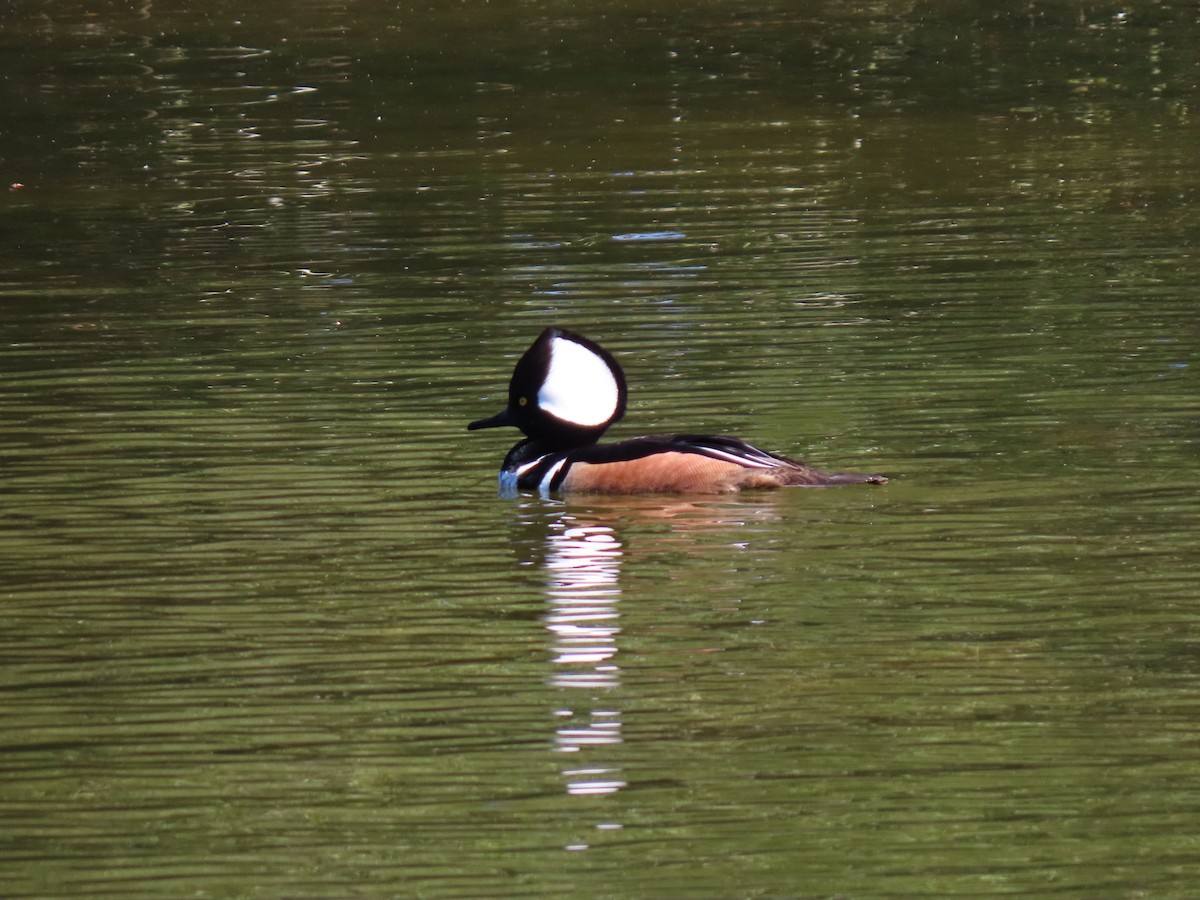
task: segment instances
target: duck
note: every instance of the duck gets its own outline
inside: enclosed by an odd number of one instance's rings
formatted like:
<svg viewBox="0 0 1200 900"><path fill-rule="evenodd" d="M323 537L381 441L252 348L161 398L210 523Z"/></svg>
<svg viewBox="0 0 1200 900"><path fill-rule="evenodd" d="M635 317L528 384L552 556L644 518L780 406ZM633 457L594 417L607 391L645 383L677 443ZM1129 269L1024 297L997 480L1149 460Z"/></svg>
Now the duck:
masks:
<svg viewBox="0 0 1200 900"><path fill-rule="evenodd" d="M502 492L535 491L545 494L721 494L756 489L886 483L889 479L879 474L825 472L797 460L766 451L735 437L687 433L649 435L601 444L600 438L608 428L624 417L627 407L627 384L624 372L613 355L596 342L567 328L552 326L545 328L516 364L509 385L507 405L499 414L468 423L469 431L509 426L517 428L525 437L507 452L498 475Z"/></svg>

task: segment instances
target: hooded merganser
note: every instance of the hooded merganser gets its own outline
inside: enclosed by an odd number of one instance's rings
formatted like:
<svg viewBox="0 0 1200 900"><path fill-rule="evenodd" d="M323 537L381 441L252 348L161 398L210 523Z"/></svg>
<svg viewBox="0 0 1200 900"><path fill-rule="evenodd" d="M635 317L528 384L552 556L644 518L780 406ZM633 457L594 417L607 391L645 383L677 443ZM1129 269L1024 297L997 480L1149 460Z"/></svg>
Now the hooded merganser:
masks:
<svg viewBox="0 0 1200 900"><path fill-rule="evenodd" d="M856 483L885 483L887 478L878 474L829 473L755 447L733 437L686 434L647 436L604 445L596 443L605 430L625 414L627 394L625 375L612 355L593 341L565 329L554 327L546 328L516 364L510 383L507 408L495 416L468 424L470 430L512 425L527 436L507 453L499 475L501 488L620 494L651 493L724 493L750 488L773 488L796 485L817 486Z"/></svg>

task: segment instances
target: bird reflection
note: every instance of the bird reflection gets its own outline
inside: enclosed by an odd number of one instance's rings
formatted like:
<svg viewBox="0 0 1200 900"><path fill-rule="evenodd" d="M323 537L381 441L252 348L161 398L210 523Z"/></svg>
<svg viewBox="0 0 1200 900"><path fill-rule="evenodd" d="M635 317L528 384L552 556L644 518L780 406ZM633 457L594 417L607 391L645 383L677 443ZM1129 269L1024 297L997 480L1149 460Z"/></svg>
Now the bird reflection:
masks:
<svg viewBox="0 0 1200 900"><path fill-rule="evenodd" d="M619 573L623 552L612 526L578 523L566 514L551 525L546 538L545 570L549 608L545 621L552 636L553 684L563 688L589 691L580 707L556 710L560 721L555 733L555 749L565 753L579 753L587 748L621 743L620 710L595 704L592 692L619 686L619 668L616 664L618 625ZM616 792L626 785L618 768L598 764L564 769L568 792L575 795L595 795Z"/></svg>
<svg viewBox="0 0 1200 900"><path fill-rule="evenodd" d="M554 683L561 686L593 688L614 686L617 680L617 667L607 662L616 654L617 614L616 604L620 594L618 579L622 550L612 528L605 525L568 526L560 522L560 530L547 536L548 551L545 565L552 608L545 621L555 637L553 662L562 667L554 676Z"/></svg>
<svg viewBox="0 0 1200 900"><path fill-rule="evenodd" d="M621 673L619 662L621 567L631 557L620 536L623 531L637 532L640 556L683 551L708 552L713 547L712 534L737 536L726 545L737 550L744 547L746 525L778 518L776 504L747 499L588 498L587 503L569 503L543 497L520 496L517 507L520 526L516 542L525 563L538 566L544 578L547 607L543 620L550 637L551 684L560 690L561 707L555 710L554 749L572 758L562 772L569 795L599 795L619 792L627 783L621 768L602 756L622 742L622 714L619 704Z"/></svg>

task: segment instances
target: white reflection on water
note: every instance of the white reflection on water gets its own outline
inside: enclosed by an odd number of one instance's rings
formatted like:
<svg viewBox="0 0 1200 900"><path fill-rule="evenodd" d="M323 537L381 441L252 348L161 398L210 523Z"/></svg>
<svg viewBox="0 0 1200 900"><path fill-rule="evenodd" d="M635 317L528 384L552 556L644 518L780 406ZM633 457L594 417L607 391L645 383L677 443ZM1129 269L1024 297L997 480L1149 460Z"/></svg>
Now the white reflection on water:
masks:
<svg viewBox="0 0 1200 900"><path fill-rule="evenodd" d="M544 573L548 606L544 621L551 638L551 685L562 690L553 744L557 752L574 755L562 772L569 795L590 796L615 793L627 785L623 770L601 759L603 748L622 744L622 715L611 689L621 687L618 659L620 575L626 552L617 531L632 520L658 530L641 532L644 541L671 551L705 545L693 542L696 535L717 530L730 533L726 540L730 547L744 548L744 543L730 538L744 535L747 524L779 518L775 497L746 500L723 498L719 501L655 497L588 498L585 508L541 497L528 499L520 507L529 538L528 553Z"/></svg>
<svg viewBox="0 0 1200 900"><path fill-rule="evenodd" d="M592 691L619 686L619 667L614 661L617 653L619 580L623 549L611 526L579 523L567 514L552 524L546 537L545 569L549 607L545 622L552 636L553 684L558 687L587 691L578 707L557 710L561 721L554 736L557 751L575 754L591 747L621 743L620 711L596 704ZM626 786L619 769L600 765L582 765L562 771L571 795L595 795L615 792Z"/></svg>
<svg viewBox="0 0 1200 900"><path fill-rule="evenodd" d="M545 621L555 637L553 662L565 668L555 674L554 683L564 686L597 687L613 685L617 680L616 666L603 664L616 654L617 616L616 602L620 593L618 578L622 549L611 527L603 525L567 526L564 521L561 532L549 534L545 567L548 578L548 593L552 608Z"/></svg>

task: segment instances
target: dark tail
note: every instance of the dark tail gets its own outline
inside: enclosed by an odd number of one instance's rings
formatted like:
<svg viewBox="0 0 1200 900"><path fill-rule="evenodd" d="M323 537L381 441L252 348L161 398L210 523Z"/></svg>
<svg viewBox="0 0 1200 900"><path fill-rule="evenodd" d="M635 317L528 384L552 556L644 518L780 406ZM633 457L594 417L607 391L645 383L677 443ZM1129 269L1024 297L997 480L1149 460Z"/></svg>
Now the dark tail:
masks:
<svg viewBox="0 0 1200 900"><path fill-rule="evenodd" d="M794 472L789 472L785 484L792 486L829 486L849 484L885 484L889 481L886 476L879 474L845 473L830 473L804 466L798 466Z"/></svg>
<svg viewBox="0 0 1200 900"><path fill-rule="evenodd" d="M832 485L857 483L884 484L888 483L888 478L881 474L839 473L831 473L827 475L827 483Z"/></svg>

